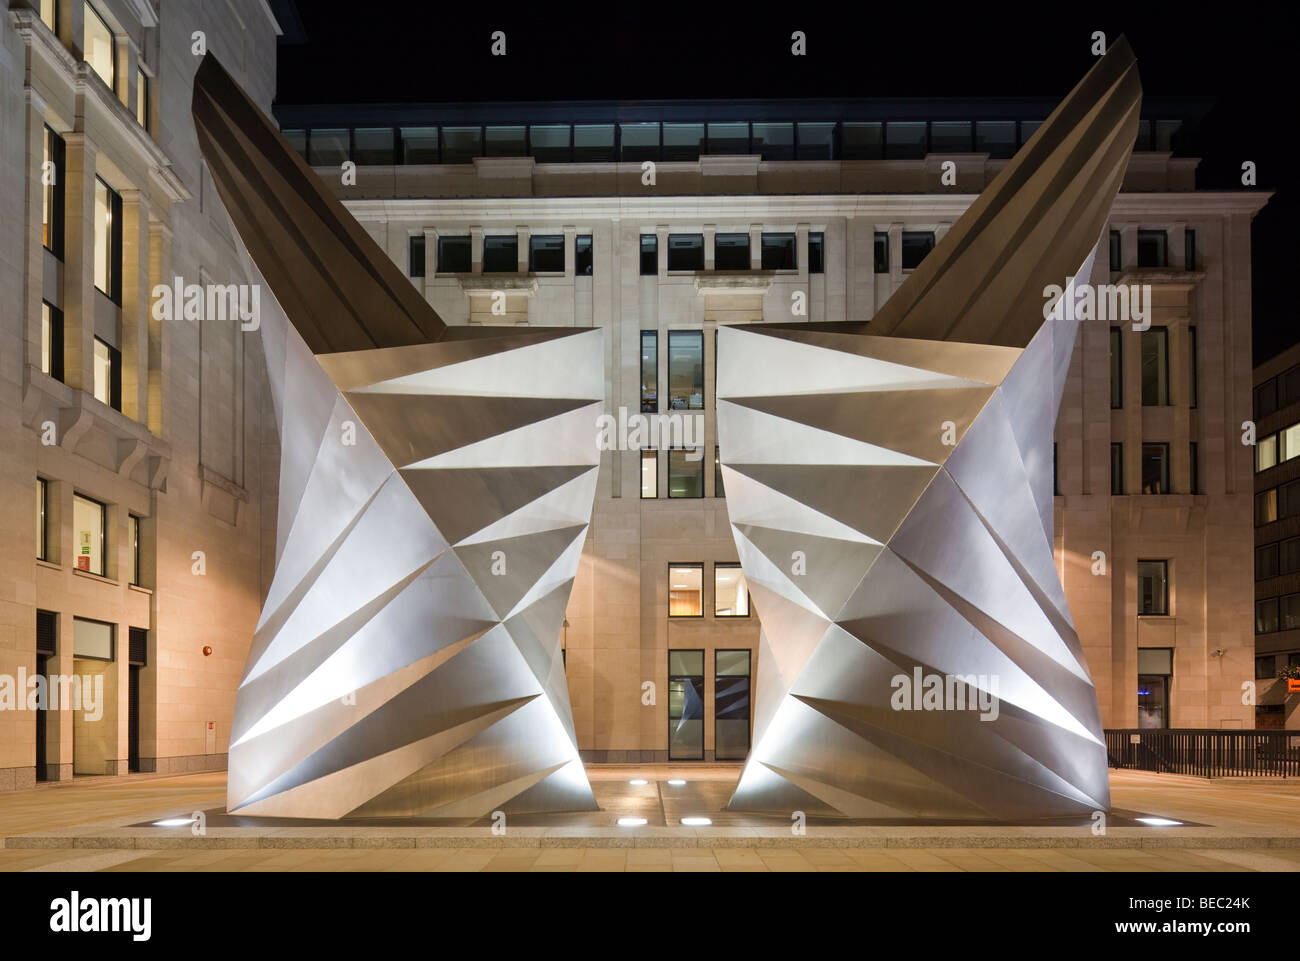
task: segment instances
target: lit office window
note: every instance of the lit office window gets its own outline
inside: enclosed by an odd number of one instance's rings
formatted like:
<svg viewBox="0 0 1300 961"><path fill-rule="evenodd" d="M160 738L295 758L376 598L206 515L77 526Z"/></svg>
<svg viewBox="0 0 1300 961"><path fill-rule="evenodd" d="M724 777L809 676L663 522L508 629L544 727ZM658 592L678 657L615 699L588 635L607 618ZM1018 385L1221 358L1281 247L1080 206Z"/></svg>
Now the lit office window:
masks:
<svg viewBox="0 0 1300 961"><path fill-rule="evenodd" d="M1169 727L1170 717L1170 681L1172 674L1172 648L1139 648L1138 653L1138 727L1144 729L1164 729Z"/></svg>
<svg viewBox="0 0 1300 961"><path fill-rule="evenodd" d="M889 237L888 233L876 231L874 235L874 274L888 274L890 270Z"/></svg>
<svg viewBox="0 0 1300 961"><path fill-rule="evenodd" d="M64 328L62 311L45 301L42 301L41 314L41 372L57 380L63 381L64 374L63 365L63 342Z"/></svg>
<svg viewBox="0 0 1300 961"><path fill-rule="evenodd" d="M662 159L666 162L692 162L698 160L702 150L705 130L703 123L663 123Z"/></svg>
<svg viewBox="0 0 1300 961"><path fill-rule="evenodd" d="M744 760L750 747L751 683L751 652L747 650L716 650L715 655L715 760Z"/></svg>
<svg viewBox="0 0 1300 961"><path fill-rule="evenodd" d="M1300 456L1300 424L1294 424L1279 432L1278 457L1279 462L1288 461Z"/></svg>
<svg viewBox="0 0 1300 961"><path fill-rule="evenodd" d="M1142 388L1142 406L1165 406L1169 404L1168 357L1168 342L1167 329L1163 327L1153 327L1140 333Z"/></svg>
<svg viewBox="0 0 1300 961"><path fill-rule="evenodd" d="M702 234L670 234L668 238L668 255L667 270L672 271L704 270L704 239Z"/></svg>
<svg viewBox="0 0 1300 961"><path fill-rule="evenodd" d="M1167 560L1139 560L1137 565L1138 585L1138 614L1143 615L1165 615L1169 614L1168 601Z"/></svg>
<svg viewBox="0 0 1300 961"><path fill-rule="evenodd" d="M620 125L620 159L625 162L641 162L646 160L657 161L659 157L660 131L658 123L633 123Z"/></svg>
<svg viewBox="0 0 1300 961"><path fill-rule="evenodd" d="M790 123L752 123L752 143L751 152L759 154L764 161L788 161L794 159L794 125Z"/></svg>
<svg viewBox="0 0 1300 961"><path fill-rule="evenodd" d="M917 268L935 245L935 232L925 231L910 232L905 230L902 235L901 251L902 255L902 269L911 270Z"/></svg>
<svg viewBox="0 0 1300 961"><path fill-rule="evenodd" d="M511 126L487 126L485 132L485 156L492 157L521 157L527 155L525 134L526 128L520 124Z"/></svg>
<svg viewBox="0 0 1300 961"><path fill-rule="evenodd" d="M1138 266L1144 268L1163 268L1168 266L1167 232L1160 230L1138 230Z"/></svg>
<svg viewBox="0 0 1300 961"><path fill-rule="evenodd" d="M314 166L338 166L351 159L350 130L346 128L311 128L309 147L310 163Z"/></svg>
<svg viewBox="0 0 1300 961"><path fill-rule="evenodd" d="M748 617L750 612L746 578L739 563L719 563L714 565L715 578L714 591L714 617Z"/></svg>
<svg viewBox="0 0 1300 961"><path fill-rule="evenodd" d="M467 236L439 236L437 246L437 272L442 273L469 273L472 269L471 237Z"/></svg>
<svg viewBox="0 0 1300 961"><path fill-rule="evenodd" d="M640 276L656 276L658 272L657 243L657 235L651 234L641 234L640 239Z"/></svg>
<svg viewBox="0 0 1300 961"><path fill-rule="evenodd" d="M1195 409L1198 405L1199 384L1198 367L1197 327L1191 324L1188 329L1189 383L1188 390L1190 408Z"/></svg>
<svg viewBox="0 0 1300 961"><path fill-rule="evenodd" d="M48 515L47 511L48 483L44 478L37 478L37 559L48 560Z"/></svg>
<svg viewBox="0 0 1300 961"><path fill-rule="evenodd" d="M847 160L877 160L882 158L884 149L883 124L878 122L846 122L841 125L841 158Z"/></svg>
<svg viewBox="0 0 1300 961"><path fill-rule="evenodd" d="M1110 230L1108 235L1109 253L1109 269L1113 272L1118 272L1122 270L1122 236L1120 231L1114 230Z"/></svg>
<svg viewBox="0 0 1300 961"><path fill-rule="evenodd" d="M116 410L121 410L121 364L119 351L96 337L93 346L93 397Z"/></svg>
<svg viewBox="0 0 1300 961"><path fill-rule="evenodd" d="M482 156L482 128L478 126L444 126L441 131L442 137L442 154L441 163L446 164L470 164L475 157Z"/></svg>
<svg viewBox="0 0 1300 961"><path fill-rule="evenodd" d="M1123 395L1122 330L1118 327L1110 327L1110 354L1109 358L1110 370L1110 405L1112 409L1120 409L1123 405Z"/></svg>
<svg viewBox="0 0 1300 961"><path fill-rule="evenodd" d="M640 360L641 374L640 409L642 413L654 413L658 411L658 339L656 331L641 331L641 356Z"/></svg>
<svg viewBox="0 0 1300 961"><path fill-rule="evenodd" d="M715 237L715 270L748 270L750 266L750 250L749 235L745 233L717 233ZM670 236L670 260L673 256L674 237ZM670 262L670 269L696 269L687 267L673 267Z"/></svg>
<svg viewBox="0 0 1300 961"><path fill-rule="evenodd" d="M483 264L482 269L484 273L518 273L518 235L499 235L497 236L484 236L483 241Z"/></svg>
<svg viewBox="0 0 1300 961"><path fill-rule="evenodd" d="M703 617L702 593L703 563L690 564L673 564L669 566L669 617Z"/></svg>
<svg viewBox="0 0 1300 961"><path fill-rule="evenodd" d="M535 273L552 272L564 273L565 266L564 235L546 235L542 236L529 236L529 272Z"/></svg>
<svg viewBox="0 0 1300 961"><path fill-rule="evenodd" d="M94 208L94 281L96 288L107 295L118 305L121 301L121 266L122 262L121 197L102 180L96 177Z"/></svg>
<svg viewBox="0 0 1300 961"><path fill-rule="evenodd" d="M1111 442L1111 495L1124 495L1123 459L1123 444Z"/></svg>
<svg viewBox="0 0 1300 961"><path fill-rule="evenodd" d="M1142 448L1142 494L1170 494L1168 466L1168 455L1169 445L1164 443L1143 443Z"/></svg>
<svg viewBox="0 0 1300 961"><path fill-rule="evenodd" d="M640 459L641 489L641 499L657 499L658 455L658 450L642 450Z"/></svg>
<svg viewBox="0 0 1300 961"><path fill-rule="evenodd" d="M810 274L819 274L824 273L824 233L820 232L809 233L809 241L808 270Z"/></svg>
<svg viewBox="0 0 1300 961"><path fill-rule="evenodd" d="M140 582L140 518L132 514L128 514L128 544L130 569L129 574L129 584L139 586Z"/></svg>
<svg viewBox="0 0 1300 961"><path fill-rule="evenodd" d="M364 127L353 130L353 151L351 159L359 166L393 165L394 161L394 133L392 127Z"/></svg>
<svg viewBox="0 0 1300 961"><path fill-rule="evenodd" d="M576 235L575 240L575 276L591 276L593 272L593 239L591 234L586 235Z"/></svg>
<svg viewBox="0 0 1300 961"><path fill-rule="evenodd" d="M75 493L73 503L73 524L75 535L76 563L77 569L101 576L105 575L106 543L105 508L103 504Z"/></svg>
<svg viewBox="0 0 1300 961"><path fill-rule="evenodd" d="M1255 608L1255 633L1271 633L1278 630L1279 616L1279 606L1277 597L1273 597L1256 601Z"/></svg>
<svg viewBox="0 0 1300 961"><path fill-rule="evenodd" d="M1256 580L1265 580L1277 576L1279 572L1279 545L1275 543L1256 548L1255 559Z"/></svg>
<svg viewBox="0 0 1300 961"><path fill-rule="evenodd" d="M668 481L670 498L700 498L704 496L704 465L703 450L698 448L690 449L673 449L668 451Z"/></svg>
<svg viewBox="0 0 1300 961"><path fill-rule="evenodd" d="M700 410L704 409L703 340L703 331L668 331L668 364L669 410Z"/></svg>
<svg viewBox="0 0 1300 961"><path fill-rule="evenodd" d="M761 269L766 270L797 270L796 235L792 233L762 233L761 238Z"/></svg>
<svg viewBox="0 0 1300 961"><path fill-rule="evenodd" d="M83 51L85 60L103 80L111 90L115 90L115 38L105 21L91 3L86 3L84 11Z"/></svg>
<svg viewBox="0 0 1300 961"><path fill-rule="evenodd" d="M438 154L439 140L437 127L430 126L426 127L400 127L402 158L403 164L437 164L439 160Z"/></svg>
<svg viewBox="0 0 1300 961"><path fill-rule="evenodd" d="M819 160L826 161L834 159L834 123L801 123L797 123L796 159L803 161L810 160L815 161Z"/></svg>
<svg viewBox="0 0 1300 961"><path fill-rule="evenodd" d="M1255 494L1255 525L1261 526L1278 520L1277 499L1277 488L1272 488Z"/></svg>
<svg viewBox="0 0 1300 961"><path fill-rule="evenodd" d="M714 464L715 468L715 497L720 498L724 498L725 494L721 469L720 447L715 446Z"/></svg>
<svg viewBox="0 0 1300 961"><path fill-rule="evenodd" d="M58 4L57 0L40 0L39 10L39 14L42 21L49 29L53 33L57 34L58 18L57 16Z"/></svg>
<svg viewBox="0 0 1300 961"><path fill-rule="evenodd" d="M42 201L42 241L44 246L61 260L63 256L64 183L65 151L64 140L46 125L43 129Z"/></svg>
<svg viewBox="0 0 1300 961"><path fill-rule="evenodd" d="M1272 434L1258 439L1255 446L1256 472L1266 470L1278 464L1277 452L1278 448L1278 434Z"/></svg>
<svg viewBox="0 0 1300 961"><path fill-rule="evenodd" d="M712 154L745 155L750 154L749 141L749 124L745 122L729 122L725 123L708 123L707 128L708 153Z"/></svg>
<svg viewBox="0 0 1300 961"><path fill-rule="evenodd" d="M409 276L413 278L425 277L425 237L421 235L408 237L408 252Z"/></svg>
<svg viewBox="0 0 1300 961"><path fill-rule="evenodd" d="M614 160L615 125L611 124L594 124L584 125L580 124L573 127L573 161L578 163L589 162L605 162Z"/></svg>
<svg viewBox="0 0 1300 961"><path fill-rule="evenodd" d="M137 76L135 113L137 121L147 132L150 128L149 116L150 104L150 77L142 70L137 67Z"/></svg>
<svg viewBox="0 0 1300 961"><path fill-rule="evenodd" d="M704 756L704 650L669 650L668 707L669 760L702 760Z"/></svg>

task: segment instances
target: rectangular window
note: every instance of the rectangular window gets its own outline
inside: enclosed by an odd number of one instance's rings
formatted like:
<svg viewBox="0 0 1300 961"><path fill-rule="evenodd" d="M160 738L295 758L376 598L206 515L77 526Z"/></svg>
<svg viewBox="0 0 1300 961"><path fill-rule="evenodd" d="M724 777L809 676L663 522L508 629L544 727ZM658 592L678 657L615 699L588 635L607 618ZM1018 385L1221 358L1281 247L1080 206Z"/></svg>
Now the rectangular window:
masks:
<svg viewBox="0 0 1300 961"><path fill-rule="evenodd" d="M1255 658L1255 676L1257 679L1264 678L1274 678L1276 669L1276 657L1273 655L1261 656Z"/></svg>
<svg viewBox="0 0 1300 961"><path fill-rule="evenodd" d="M142 70L137 68L135 115L138 122L147 132L150 128L149 118L150 100L150 77Z"/></svg>
<svg viewBox="0 0 1300 961"><path fill-rule="evenodd" d="M425 277L425 239L424 235L408 237L408 250L409 276L413 278Z"/></svg>
<svg viewBox="0 0 1300 961"><path fill-rule="evenodd" d="M64 331L63 312L46 301L42 301L41 356L41 372L61 382L64 378L63 358L64 354Z"/></svg>
<svg viewBox="0 0 1300 961"><path fill-rule="evenodd" d="M751 682L751 650L716 650L715 655L715 760L742 760L747 756L750 746Z"/></svg>
<svg viewBox="0 0 1300 961"><path fill-rule="evenodd" d="M1197 270L1196 230L1190 229L1185 229L1184 234L1184 251L1185 269L1189 271Z"/></svg>
<svg viewBox="0 0 1300 961"><path fill-rule="evenodd" d="M1142 388L1142 406L1165 406L1169 404L1168 358L1168 344L1167 329L1163 327L1153 327L1140 333Z"/></svg>
<svg viewBox="0 0 1300 961"><path fill-rule="evenodd" d="M658 450L642 450L640 460L641 482L641 499L657 499L658 455Z"/></svg>
<svg viewBox="0 0 1300 961"><path fill-rule="evenodd" d="M1118 272L1122 270L1122 236L1120 231L1114 230L1109 230L1109 268L1111 272Z"/></svg>
<svg viewBox="0 0 1300 961"><path fill-rule="evenodd" d="M715 497L720 498L725 497L721 468L720 447L715 446L715 455L714 459L715 469Z"/></svg>
<svg viewBox="0 0 1300 961"><path fill-rule="evenodd" d="M1277 631L1279 622L1279 609L1278 598L1274 597L1256 601L1255 608L1255 633L1259 634L1270 633Z"/></svg>
<svg viewBox="0 0 1300 961"><path fill-rule="evenodd" d="M1255 555L1255 566L1256 580L1265 580L1277 576L1279 571L1279 545L1275 543L1256 548Z"/></svg>
<svg viewBox="0 0 1300 961"><path fill-rule="evenodd" d="M305 160L307 160L307 129L294 129L282 129L281 133L289 145L292 150Z"/></svg>
<svg viewBox="0 0 1300 961"><path fill-rule="evenodd" d="M676 563L669 565L669 608L668 613L670 617L703 617L702 593L703 563Z"/></svg>
<svg viewBox="0 0 1300 961"><path fill-rule="evenodd" d="M606 162L614 160L614 144L615 128L613 124L594 124L592 125L575 125L573 129L573 161L578 163L591 162Z"/></svg>
<svg viewBox="0 0 1300 961"><path fill-rule="evenodd" d="M882 160L884 147L883 124L878 122L846 122L841 125L841 160Z"/></svg>
<svg viewBox="0 0 1300 961"><path fill-rule="evenodd" d="M737 563L716 563L714 567L715 576L714 593L714 617L748 617L750 612L747 584L741 565Z"/></svg>
<svg viewBox="0 0 1300 961"><path fill-rule="evenodd" d="M471 236L439 236L437 242L437 272L442 273L470 273L472 268Z"/></svg>
<svg viewBox="0 0 1300 961"><path fill-rule="evenodd" d="M828 161L834 159L833 147L835 123L798 123L796 130L797 139L796 146L796 159L803 161Z"/></svg>
<svg viewBox="0 0 1300 961"><path fill-rule="evenodd" d="M1188 391L1190 408L1195 409L1198 405L1199 384L1198 371L1197 336L1197 327L1192 325L1188 327L1189 382Z"/></svg>
<svg viewBox="0 0 1300 961"><path fill-rule="evenodd" d="M1167 560L1139 560L1137 564L1138 588L1138 615L1168 615L1169 611L1168 603Z"/></svg>
<svg viewBox="0 0 1300 961"><path fill-rule="evenodd" d="M74 617L74 657L110 661L114 660L114 625L106 623Z"/></svg>
<svg viewBox="0 0 1300 961"><path fill-rule="evenodd" d="M402 164L437 164L439 160L438 152L439 144L438 128L434 126L426 127L400 127L401 150Z"/></svg>
<svg viewBox="0 0 1300 961"><path fill-rule="evenodd" d="M674 271L704 270L704 241L703 234L670 234L668 238L668 257L667 270Z"/></svg>
<svg viewBox="0 0 1300 961"><path fill-rule="evenodd" d="M1300 401L1300 365L1289 369L1276 378L1277 388L1277 398L1280 406L1286 406Z"/></svg>
<svg viewBox="0 0 1300 961"><path fill-rule="evenodd" d="M1029 141L1042 125L1043 121L1019 121L1019 141L1022 146Z"/></svg>
<svg viewBox="0 0 1300 961"><path fill-rule="evenodd" d="M750 266L750 239L748 233L720 233L715 235L715 270L748 270ZM686 267L672 267L674 237L670 236L670 269L695 269Z"/></svg>
<svg viewBox="0 0 1300 961"><path fill-rule="evenodd" d="M116 410L121 410L121 369L120 352L103 341L96 337L94 341L94 369L93 396L102 403L106 404Z"/></svg>
<svg viewBox="0 0 1300 961"><path fill-rule="evenodd" d="M1123 443L1112 443L1111 444L1111 495L1124 495L1123 459Z"/></svg>
<svg viewBox="0 0 1300 961"><path fill-rule="evenodd" d="M95 185L94 220L94 282L97 289L109 296L112 301L120 306L121 294L122 237L121 232L121 197L100 178L96 178Z"/></svg>
<svg viewBox="0 0 1300 961"><path fill-rule="evenodd" d="M352 158L358 166L385 166L394 164L394 132L392 127L364 127L353 130L353 149Z"/></svg>
<svg viewBox="0 0 1300 961"><path fill-rule="evenodd" d="M529 273L563 273L565 269L564 235L559 235L529 236Z"/></svg>
<svg viewBox="0 0 1300 961"><path fill-rule="evenodd" d="M1169 445L1164 443L1143 443L1142 448L1142 494L1167 494L1171 492L1169 487L1168 456Z"/></svg>
<svg viewBox="0 0 1300 961"><path fill-rule="evenodd" d="M58 7L58 0L40 0L39 13L41 19L51 32L57 35L58 19L57 13Z"/></svg>
<svg viewBox="0 0 1300 961"><path fill-rule="evenodd" d="M935 246L935 232L921 231L914 232L906 231L902 235L902 269L911 270L919 266L926 256Z"/></svg>
<svg viewBox="0 0 1300 961"><path fill-rule="evenodd" d="M1280 574L1288 574L1300 571L1300 538L1293 537L1282 541L1278 546L1278 569Z"/></svg>
<svg viewBox="0 0 1300 961"><path fill-rule="evenodd" d="M762 233L761 238L761 267L765 270L797 270L796 235L792 233Z"/></svg>
<svg viewBox="0 0 1300 961"><path fill-rule="evenodd" d="M930 152L964 153L972 151L972 129L970 121L935 121L930 124Z"/></svg>
<svg viewBox="0 0 1300 961"><path fill-rule="evenodd" d="M63 253L65 145L63 139L46 125L44 132L43 174L48 170L48 176L42 176L42 207L43 245L61 260Z"/></svg>
<svg viewBox="0 0 1300 961"><path fill-rule="evenodd" d="M1122 330L1118 327L1110 327L1110 403L1111 409L1121 409L1123 405L1123 375Z"/></svg>
<svg viewBox="0 0 1300 961"><path fill-rule="evenodd" d="M310 164L314 166L325 166L338 167L351 157L350 130L347 128L311 128L308 147Z"/></svg>
<svg viewBox="0 0 1300 961"><path fill-rule="evenodd" d="M518 235L495 235L483 237L483 264L482 269L484 273L517 273L519 268L518 259Z"/></svg>
<svg viewBox="0 0 1300 961"><path fill-rule="evenodd" d="M512 125L510 126L487 126L485 133L485 148L484 155L490 157L521 157L527 155L526 144L526 127L522 125Z"/></svg>
<svg viewBox="0 0 1300 961"><path fill-rule="evenodd" d="M656 331L641 331L641 382L640 409L642 413L654 413L658 411L658 339Z"/></svg>
<svg viewBox="0 0 1300 961"><path fill-rule="evenodd" d="M106 549L106 512L103 504L78 494L74 494L73 524L76 538L77 569L101 576L105 575Z"/></svg>
<svg viewBox="0 0 1300 961"><path fill-rule="evenodd" d="M658 272L657 235L651 234L640 234L640 276L656 276Z"/></svg>
<svg viewBox="0 0 1300 961"><path fill-rule="evenodd" d="M712 154L735 155L746 155L750 154L749 141L749 124L745 122L729 122L725 123L707 123L707 138L708 152Z"/></svg>
<svg viewBox="0 0 1300 961"><path fill-rule="evenodd" d="M593 272L593 235L587 235L576 235L575 240L575 276L591 276Z"/></svg>
<svg viewBox="0 0 1300 961"><path fill-rule="evenodd" d="M874 274L888 274L890 270L889 237L888 233L877 231L874 235Z"/></svg>
<svg viewBox="0 0 1300 961"><path fill-rule="evenodd" d="M47 511L48 483L42 478L37 478L37 559L48 560L48 515Z"/></svg>
<svg viewBox="0 0 1300 961"><path fill-rule="evenodd" d="M1277 454L1279 463L1300 457L1300 423L1288 427L1279 432L1278 450Z"/></svg>
<svg viewBox="0 0 1300 961"><path fill-rule="evenodd" d="M529 129L529 151L538 163L568 162L571 156L571 126L565 125L532 125Z"/></svg>
<svg viewBox="0 0 1300 961"><path fill-rule="evenodd" d="M753 123L751 127L752 133L752 143L751 152L758 153L763 161L788 161L794 159L794 127L792 123Z"/></svg>
<svg viewBox="0 0 1300 961"><path fill-rule="evenodd" d="M669 650L668 707L669 760L702 760L704 756L704 650Z"/></svg>
<svg viewBox="0 0 1300 961"><path fill-rule="evenodd" d="M129 579L129 585L140 586L140 518L132 514L128 514L128 523Z"/></svg>
<svg viewBox="0 0 1300 961"><path fill-rule="evenodd" d="M927 124L923 122L891 122L886 124L886 138L885 159L923 159L927 150Z"/></svg>
<svg viewBox="0 0 1300 961"><path fill-rule="evenodd" d="M1138 650L1138 726L1142 729L1168 729L1170 717L1169 704L1170 682L1172 674L1172 648L1146 648Z"/></svg>
<svg viewBox="0 0 1300 961"><path fill-rule="evenodd" d="M1202 493L1200 482L1200 469L1199 446L1198 442L1193 441L1189 443L1189 459L1190 475L1189 480L1190 488L1189 493L1196 494Z"/></svg>
<svg viewBox="0 0 1300 961"><path fill-rule="evenodd" d="M663 123L662 158L664 162L693 162L699 159L704 139L704 123Z"/></svg>
<svg viewBox="0 0 1300 961"><path fill-rule="evenodd" d="M446 164L470 164L475 157L482 156L482 128L478 126L445 126L441 128L442 148L441 163Z"/></svg>
<svg viewBox="0 0 1300 961"><path fill-rule="evenodd" d="M660 140L660 127L658 123L620 124L620 159L625 162L642 162L648 160L655 161L659 160Z"/></svg>
<svg viewBox="0 0 1300 961"><path fill-rule="evenodd" d="M1300 480L1294 480L1282 485L1278 488L1277 501L1277 510L1279 519L1291 517L1300 514Z"/></svg>
<svg viewBox="0 0 1300 961"><path fill-rule="evenodd" d="M703 342L703 331L668 331L668 350L669 410L700 410L704 409Z"/></svg>
<svg viewBox="0 0 1300 961"><path fill-rule="evenodd" d="M1282 597L1279 604L1279 630L1289 630L1300 628L1300 594L1293 593Z"/></svg>
<svg viewBox="0 0 1300 961"><path fill-rule="evenodd" d="M824 233L820 232L809 233L808 270L810 274L819 274L824 273Z"/></svg>
<svg viewBox="0 0 1300 961"><path fill-rule="evenodd" d="M1255 494L1255 525L1259 526L1276 521L1278 517L1277 504L1277 487Z"/></svg>
<svg viewBox="0 0 1300 961"><path fill-rule="evenodd" d="M1254 388L1254 410L1256 418L1260 419L1273 413L1278 409L1277 378L1272 378Z"/></svg>
<svg viewBox="0 0 1300 961"><path fill-rule="evenodd" d="M1143 268L1164 268L1168 266L1167 238L1167 232L1162 230L1138 230L1138 267Z"/></svg>
<svg viewBox="0 0 1300 961"><path fill-rule="evenodd" d="M977 121L975 125L975 152L988 153L991 159L1006 159L1013 156L1016 148L1016 128L1015 121Z"/></svg>
<svg viewBox="0 0 1300 961"><path fill-rule="evenodd" d="M110 89L115 91L115 70L116 52L115 37L104 20L92 4L86 2L84 10L83 49L84 59L101 78Z"/></svg>
<svg viewBox="0 0 1300 961"><path fill-rule="evenodd" d="M1271 434L1256 441L1256 472L1266 470L1278 464L1278 434Z"/></svg>
<svg viewBox="0 0 1300 961"><path fill-rule="evenodd" d="M702 498L704 494L704 465L703 450L699 448L673 449L668 451L668 481L670 498Z"/></svg>

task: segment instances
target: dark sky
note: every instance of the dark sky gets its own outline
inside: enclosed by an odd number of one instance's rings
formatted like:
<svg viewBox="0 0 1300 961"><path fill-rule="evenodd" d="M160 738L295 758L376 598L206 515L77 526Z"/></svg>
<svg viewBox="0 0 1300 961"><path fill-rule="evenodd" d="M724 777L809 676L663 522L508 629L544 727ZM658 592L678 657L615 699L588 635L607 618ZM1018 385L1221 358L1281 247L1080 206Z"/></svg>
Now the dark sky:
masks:
<svg viewBox="0 0 1300 961"><path fill-rule="evenodd" d="M286 32L279 49L279 103L316 103L866 97L1059 97L1066 93L1090 66L1092 31L1129 36L1148 96L1203 97L1214 103L1204 119L1176 142L1178 154L1202 157L1197 180L1200 189L1240 189L1241 161L1256 162L1259 190L1277 191L1253 227L1255 354L1257 363L1300 339L1295 313L1282 289L1283 278L1296 269L1296 191L1284 181L1293 164L1294 84L1300 54L1295 11L1250 3L1225 8L1175 3L1138 11L1134 5L1091 5L1080 12L1046 2L1023 14L1003 4L983 4L978 14L914 0L891 11L876 3L788 4L776 13L763 5L629 1L600 5L567 2L529 5L377 2L360 9L354 0L271 0ZM807 34L807 57L790 56L790 34L797 29ZM507 33L507 57L489 54L494 30ZM857 9L865 15L857 23L843 18Z"/></svg>

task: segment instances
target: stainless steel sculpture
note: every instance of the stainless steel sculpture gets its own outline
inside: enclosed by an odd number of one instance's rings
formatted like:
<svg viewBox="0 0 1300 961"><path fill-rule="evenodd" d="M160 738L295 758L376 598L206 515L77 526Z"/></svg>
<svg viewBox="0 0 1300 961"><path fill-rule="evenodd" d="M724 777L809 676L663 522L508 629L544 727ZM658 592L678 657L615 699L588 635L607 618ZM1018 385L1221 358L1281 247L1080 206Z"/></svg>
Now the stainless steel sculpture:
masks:
<svg viewBox="0 0 1300 961"><path fill-rule="evenodd" d="M276 568L237 696L229 759L228 810L235 814L287 817L479 817L490 813L596 809L578 752L560 649L560 630L590 518L598 467L594 423L604 399L603 332L597 328L448 328L210 55L196 75L193 110L203 156L251 258L250 271L267 280L284 315L264 308L260 323L282 445Z"/></svg>
<svg viewBox="0 0 1300 961"><path fill-rule="evenodd" d="M1121 37L867 325L768 324L720 329L717 421L733 536L762 621L753 748L729 807L733 810L891 818L1009 819L1078 815L1109 808L1107 764L1097 700L1053 559L1053 429L1077 331L1075 319L1044 319L1044 289L1092 273L1092 254L1123 176L1136 134L1141 90L1132 52Z"/></svg>

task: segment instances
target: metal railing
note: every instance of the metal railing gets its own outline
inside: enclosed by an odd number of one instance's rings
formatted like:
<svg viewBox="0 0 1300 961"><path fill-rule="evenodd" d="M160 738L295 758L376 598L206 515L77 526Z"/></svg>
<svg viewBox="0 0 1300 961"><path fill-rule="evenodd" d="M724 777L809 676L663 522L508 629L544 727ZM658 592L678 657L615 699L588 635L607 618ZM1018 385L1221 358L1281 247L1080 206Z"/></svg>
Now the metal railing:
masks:
<svg viewBox="0 0 1300 961"><path fill-rule="evenodd" d="M1282 730L1274 731L1175 729L1107 729L1105 733L1109 767L1206 777L1230 777L1253 776L1289 777L1300 776L1300 733Z"/></svg>

